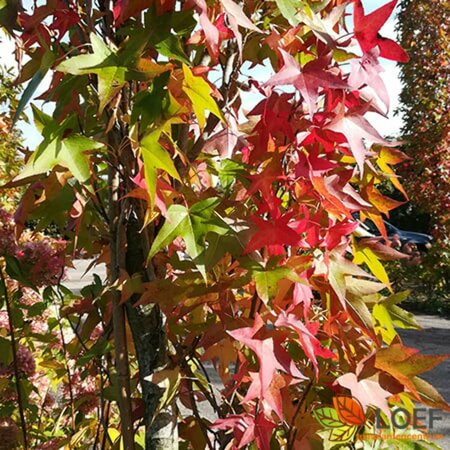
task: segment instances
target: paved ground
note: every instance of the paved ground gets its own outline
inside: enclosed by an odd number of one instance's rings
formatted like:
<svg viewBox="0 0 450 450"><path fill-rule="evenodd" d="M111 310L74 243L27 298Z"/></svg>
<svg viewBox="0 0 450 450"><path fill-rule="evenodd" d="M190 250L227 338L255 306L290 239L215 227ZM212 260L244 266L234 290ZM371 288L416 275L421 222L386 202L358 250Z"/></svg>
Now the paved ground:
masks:
<svg viewBox="0 0 450 450"><path fill-rule="evenodd" d="M421 331L409 330L404 330L400 332L405 344L410 347L416 348L427 354L446 354L450 353L450 321L437 316L421 315L417 317L418 321L423 328ZM448 360L422 376L440 391L447 402L450 402L450 360ZM79 292L82 287L90 283L92 275L92 270L84 275L89 266L90 261L83 260L79 260L75 262L76 268L68 271L68 279L64 284L71 289ZM443 417L442 421L436 423L435 433L443 434L446 437L438 442L444 450L450 450L450 414L446 413L442 413ZM106 273L104 265L96 268L95 272L103 279ZM217 375L211 372L212 383Z"/></svg>
<svg viewBox="0 0 450 450"><path fill-rule="evenodd" d="M402 330L400 333L405 345L419 349L426 354L450 354L450 321L437 316L423 315L416 315L418 322L423 327L423 331L409 330ZM450 360L447 360L431 371L426 373L422 376L425 380L431 383L442 395L446 401L450 403ZM450 450L450 413L442 413L442 421L436 422L436 426L432 433L443 434L444 438L435 442L445 450Z"/></svg>
<svg viewBox="0 0 450 450"><path fill-rule="evenodd" d="M98 275L102 279L106 279L106 269L104 264L95 267L95 269L90 268L90 264L92 263L92 260L74 260L74 264L75 268L67 270L67 279L62 283L71 290L77 293L85 286L91 283L94 273Z"/></svg>

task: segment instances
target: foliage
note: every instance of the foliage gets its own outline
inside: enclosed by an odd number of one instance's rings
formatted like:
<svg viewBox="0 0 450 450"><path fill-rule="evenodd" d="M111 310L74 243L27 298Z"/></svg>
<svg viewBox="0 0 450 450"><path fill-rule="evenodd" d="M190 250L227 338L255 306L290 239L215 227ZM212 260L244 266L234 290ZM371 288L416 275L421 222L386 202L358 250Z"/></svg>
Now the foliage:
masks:
<svg viewBox="0 0 450 450"><path fill-rule="evenodd" d="M450 133L448 77L448 60L450 49L450 40L447 25L449 18L449 5L447 1L439 1L433 2L404 0L400 2L401 8L399 15L399 29L402 45L409 49L410 61L401 68L401 77L404 85L401 97L402 105L400 109L404 118L404 127L402 131L405 139L404 152L412 158L402 166L400 173L404 178L406 187L414 204L422 211L430 215L430 228L436 240L435 258L431 257L426 258L430 263L428 270L440 274L440 281L445 280L448 272L448 266L440 264L444 270L439 272L434 265L441 260L448 260L450 225L449 209L450 205L450 154L448 150L450 142Z"/></svg>
<svg viewBox="0 0 450 450"><path fill-rule="evenodd" d="M4 184L14 176L18 174L21 166L21 158L19 152L21 145L21 134L17 129L12 127L12 122L15 110L16 110L20 93L20 88L14 84L13 75L11 70L4 67L0 67L0 185ZM20 189L0 192L0 206L6 208L10 208L17 205Z"/></svg>
<svg viewBox="0 0 450 450"><path fill-rule="evenodd" d="M341 1L208 2L164 0L129 2L118 0L110 12L108 2L48 2L24 12L7 3L0 18L29 58L19 76L20 84L30 80L15 114L22 112L45 73L51 74L51 87L40 97L55 107L51 117L33 105L33 118L44 140L28 157L24 169L8 186L27 186L14 218L3 222L21 236L26 220L33 219L41 231L51 222L64 231L66 258L78 249L108 265L108 281L96 280L78 295L60 286L49 267L41 266L34 253L14 241L4 256L1 269L17 282L3 281L9 327L4 330L5 345L12 345L13 369L5 362L7 381L16 380L20 409L1 410L3 428L20 427L24 448L118 448L120 440L125 448L221 448L329 448L363 444L360 433L373 431L377 408L389 419L389 410L401 406L412 412L415 400L434 407L450 409L440 395L419 376L439 363L446 356L427 356L403 345L395 328L418 328L412 316L398 306L406 295L394 293L382 261L403 256L389 245L382 218L400 204L379 192L386 182L403 191L392 167L403 160L403 154L382 138L365 117L367 112L383 113L387 102L381 86L379 57L406 61L404 49L378 33L395 6L395 0L366 17L359 0L354 1L354 38L349 37L344 22L346 4ZM52 305L48 328L61 331L55 348L12 321L24 289L47 285L40 303ZM54 391L63 391L48 415L42 402L20 395L25 374L20 363L26 355L28 373L35 366L24 348L32 348L37 372L54 377ZM372 219L385 239L358 239L355 212L363 220ZM415 448L417 438L408 434L398 441L376 442L378 448ZM249 112L249 95L258 102ZM271 73L268 81L260 81L264 71ZM218 380L213 386L209 378L216 372ZM39 261L53 261L46 253Z"/></svg>

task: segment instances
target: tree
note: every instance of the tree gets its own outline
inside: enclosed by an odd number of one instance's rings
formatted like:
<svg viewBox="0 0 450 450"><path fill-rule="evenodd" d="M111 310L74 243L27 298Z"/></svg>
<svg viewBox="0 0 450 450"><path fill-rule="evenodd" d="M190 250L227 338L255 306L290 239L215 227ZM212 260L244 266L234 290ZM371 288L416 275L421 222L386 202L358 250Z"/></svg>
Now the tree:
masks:
<svg viewBox="0 0 450 450"><path fill-rule="evenodd" d="M32 104L33 118L44 140L27 158L26 166L8 186L28 186L14 219L19 230L30 216L43 228L51 221L64 231L67 256L79 249L108 265L108 283L96 281L78 296L52 284L44 292L60 312L61 335L69 324L77 338L63 346L64 376L72 392L63 413L66 438L54 445L112 448L118 432L125 448L176 448L179 436L185 448L299 447L345 445L360 439L359 430L371 431L379 409L389 423L389 410L397 404L411 410L411 399L448 410L448 405L419 375L446 357L421 355L402 344L393 326L416 328L415 320L397 305L405 296L393 293L381 261L403 256L389 246L382 217L399 204L383 195L378 188L387 181L402 189L391 167L404 158L364 118L367 111L383 112L379 57L405 62L407 55L399 45L377 33L396 5L394 0L367 17L360 1L354 2L354 40L343 34L345 5L339 0L328 2L220 2L163 0L113 3L100 0L95 6L90 2L49 2L25 12L9 4L4 22L28 58L18 79L28 83L15 114L20 115L47 73L53 81L41 98L55 107L50 116ZM85 415L72 394L78 382L73 365L81 376L88 372L97 382L98 411ZM361 220L372 219L386 240L359 240L353 235L359 224L351 214L358 212ZM16 251L5 256L5 271L23 283L28 281ZM223 387L219 396L209 380L208 364L216 369ZM261 100L250 112L246 107L245 94L250 91ZM213 411L208 417L198 407L201 402L209 403ZM271 70L268 82L260 82L258 72ZM92 329L101 324L103 331L98 339L92 338ZM351 74L345 72L346 62L351 61ZM145 445L142 440L141 426L145 427ZM35 442L45 443L42 433Z"/></svg>
<svg viewBox="0 0 450 450"><path fill-rule="evenodd" d="M399 30L401 43L408 51L410 58L409 62L401 67L401 77L403 84L400 112L403 114L404 124L402 131L405 142L403 149L410 159L400 167L400 174L404 180L405 187L411 197L411 203L420 214L408 213L410 222L412 216L429 216L428 222L421 221L422 229L428 226L436 239L435 247L422 261L421 269L413 274L415 278L419 277L426 285L426 296L429 297L431 291L436 291L439 297L445 296L448 291L448 280L450 273L450 218L449 214L450 198L450 154L448 150L450 141L450 127L448 79L448 56L450 49L450 43L448 29L445 24L449 21L449 4L445 1L428 2L403 0L400 4L399 21Z"/></svg>
<svg viewBox="0 0 450 450"><path fill-rule="evenodd" d="M21 161L19 149L21 148L21 134L17 129L12 127L13 116L11 114L17 107L20 90L14 83L14 77L11 70L4 67L0 67L0 135L1 139L0 144L0 182L2 185L8 182L11 178L19 173L21 166ZM0 206L4 208L16 206L19 198L19 190L12 190L0 192Z"/></svg>
<svg viewBox="0 0 450 450"><path fill-rule="evenodd" d="M448 67L449 37L447 28L441 25L448 20L448 2L443 1L431 2L420 2L402 1L399 16L399 28L402 44L409 49L410 61L401 68L401 75L404 87L401 96L402 105L400 110L404 117L404 127L402 131L407 141L405 151L411 158L403 170L408 191L415 203L431 215L433 228L444 245L448 240L450 222L448 217L449 201L449 178L450 162L448 150L450 125L448 111L449 98L448 85Z"/></svg>

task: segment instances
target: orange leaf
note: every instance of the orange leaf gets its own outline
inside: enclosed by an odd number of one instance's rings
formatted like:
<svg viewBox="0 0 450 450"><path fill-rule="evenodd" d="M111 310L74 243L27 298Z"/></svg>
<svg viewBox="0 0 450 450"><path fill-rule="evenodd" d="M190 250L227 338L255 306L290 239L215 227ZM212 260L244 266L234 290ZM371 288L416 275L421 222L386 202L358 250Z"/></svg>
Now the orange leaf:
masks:
<svg viewBox="0 0 450 450"><path fill-rule="evenodd" d="M379 212L387 215L388 217L390 211L404 204L406 202L400 202L392 199L381 194L372 182L371 184L367 185L366 192L368 200Z"/></svg>
<svg viewBox="0 0 450 450"><path fill-rule="evenodd" d="M341 421L347 424L352 425L359 426L365 424L365 417L363 408L357 400L347 396L333 397L333 404L336 410Z"/></svg>
<svg viewBox="0 0 450 450"><path fill-rule="evenodd" d="M399 343L378 350L375 361L375 368L383 371L391 375L408 389L418 401L422 401L418 388L415 383L417 383L416 376L432 369L442 362L449 358L450 355L426 355L420 354L418 350L407 347Z"/></svg>
<svg viewBox="0 0 450 450"><path fill-rule="evenodd" d="M322 201L322 205L324 209L336 216L342 218L346 217L351 219L351 215L348 208L345 206L341 200L331 193L324 177L311 177L312 184L316 192L321 195Z"/></svg>

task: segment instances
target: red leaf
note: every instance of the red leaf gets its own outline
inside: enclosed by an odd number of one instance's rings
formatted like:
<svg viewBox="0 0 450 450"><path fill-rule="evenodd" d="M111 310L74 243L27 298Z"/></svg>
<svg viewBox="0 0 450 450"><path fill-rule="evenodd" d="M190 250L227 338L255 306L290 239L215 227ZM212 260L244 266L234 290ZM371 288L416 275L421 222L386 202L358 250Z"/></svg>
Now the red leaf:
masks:
<svg viewBox="0 0 450 450"><path fill-rule="evenodd" d="M380 49L380 56L389 59L400 62L407 62L409 57L402 47L392 40L379 35L380 30L392 13L397 3L397 0L393 0L368 15L365 15L361 0L355 0L354 7L354 26L355 36L358 41L363 52L367 52L378 46Z"/></svg>
<svg viewBox="0 0 450 450"><path fill-rule="evenodd" d="M263 413L260 413L255 417L245 414L228 416L226 419L218 419L211 427L222 430L233 429L233 433L235 438L236 446L239 449L255 441L258 449L263 450L270 450L270 442L273 431L276 426L273 422L268 420Z"/></svg>
<svg viewBox="0 0 450 450"><path fill-rule="evenodd" d="M136 15L145 9L151 6L154 0L119 0L114 4L113 11L114 22L115 26L121 25L124 21Z"/></svg>
<svg viewBox="0 0 450 450"><path fill-rule="evenodd" d="M252 220L257 225L258 230L252 237L246 246L244 254L250 253L264 247L268 247L269 254L273 255L284 254L284 245L291 246L299 245L300 239L299 235L288 225L291 215L285 216L278 219L270 221L266 221L256 216L252 216Z"/></svg>
<svg viewBox="0 0 450 450"><path fill-rule="evenodd" d="M281 389L285 388L288 384L283 375L276 373L268 390L265 391L263 399L268 406L276 413L281 420L283 420L282 403ZM259 374L254 372L249 372L252 381L246 395L242 401L242 403L249 402L257 398L261 398L261 380Z"/></svg>

